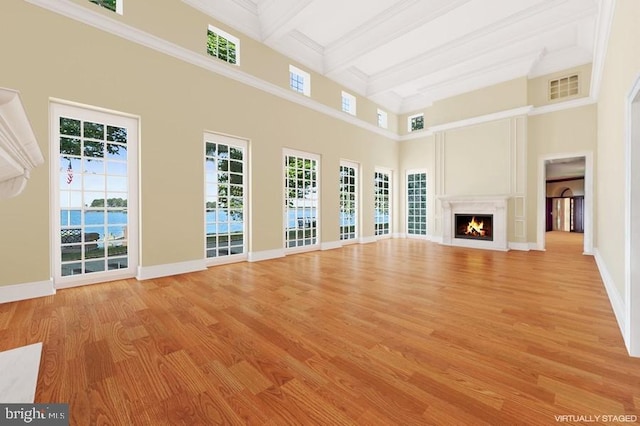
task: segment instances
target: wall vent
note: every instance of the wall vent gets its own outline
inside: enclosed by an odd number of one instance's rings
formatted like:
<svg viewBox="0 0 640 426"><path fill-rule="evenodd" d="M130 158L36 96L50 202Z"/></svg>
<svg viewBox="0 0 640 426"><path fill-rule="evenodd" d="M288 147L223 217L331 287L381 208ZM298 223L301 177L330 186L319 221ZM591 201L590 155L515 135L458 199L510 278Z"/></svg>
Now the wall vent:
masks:
<svg viewBox="0 0 640 426"><path fill-rule="evenodd" d="M549 83L549 99L554 100L568 97L578 95L579 91L579 78L578 74L572 74L574 75L567 76L552 80Z"/></svg>

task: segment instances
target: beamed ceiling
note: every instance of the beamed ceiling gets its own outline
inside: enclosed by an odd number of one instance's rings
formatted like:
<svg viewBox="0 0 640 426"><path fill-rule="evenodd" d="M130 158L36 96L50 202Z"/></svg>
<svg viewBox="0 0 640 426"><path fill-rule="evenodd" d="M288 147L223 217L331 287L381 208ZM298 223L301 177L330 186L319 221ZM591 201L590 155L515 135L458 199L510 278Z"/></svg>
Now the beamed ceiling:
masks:
<svg viewBox="0 0 640 426"><path fill-rule="evenodd" d="M407 112L423 108L440 99L524 76L534 77L593 62L598 41L598 25L602 0L183 0L213 18L275 49L311 70L319 73L395 112Z"/></svg>

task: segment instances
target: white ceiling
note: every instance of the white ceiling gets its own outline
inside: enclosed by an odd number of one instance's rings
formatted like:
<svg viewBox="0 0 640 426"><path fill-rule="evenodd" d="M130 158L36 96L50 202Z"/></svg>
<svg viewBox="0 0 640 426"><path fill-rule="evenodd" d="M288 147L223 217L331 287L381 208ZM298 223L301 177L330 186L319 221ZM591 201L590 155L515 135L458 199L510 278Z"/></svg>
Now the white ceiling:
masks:
<svg viewBox="0 0 640 426"><path fill-rule="evenodd" d="M596 36L601 0L183 0L219 21L271 47L314 71L318 72L396 113L413 111L428 106L434 101L523 76L534 77L592 62L597 44Z"/></svg>

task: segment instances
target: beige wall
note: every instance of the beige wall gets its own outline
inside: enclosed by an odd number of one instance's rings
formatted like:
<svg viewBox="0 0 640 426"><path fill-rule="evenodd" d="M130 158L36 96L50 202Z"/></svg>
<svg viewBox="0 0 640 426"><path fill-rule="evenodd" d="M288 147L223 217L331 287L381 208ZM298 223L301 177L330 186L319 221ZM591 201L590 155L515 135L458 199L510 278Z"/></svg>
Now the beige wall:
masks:
<svg viewBox="0 0 640 426"><path fill-rule="evenodd" d="M140 170L141 236L141 266L152 266L202 259L204 243L203 202L203 131L217 131L249 139L252 160L251 181L251 251L282 249L282 149L286 147L320 154L322 159L322 206L321 241L338 241L337 182L339 159L347 158L361 163L363 180L363 235L373 235L373 197L372 184L375 165L398 170L398 151L397 142L233 81L18 0L9 0L2 8L6 22L0 28L0 39L21 41L3 43L3 69L0 75L0 86L19 90L39 143L47 160L45 165L35 170L25 193L17 198L0 202L0 271L0 285L42 281L50 278L49 169L49 101L52 97L133 114L141 116ZM171 2L173 7L183 7L180 2ZM29 56L24 52L39 52Z"/></svg>
<svg viewBox="0 0 640 426"><path fill-rule="evenodd" d="M509 120L501 120L484 124L453 130L446 133L446 138L444 142L444 168L445 190L447 195L460 195L464 196L477 195L502 195L510 193L510 131Z"/></svg>
<svg viewBox="0 0 640 426"><path fill-rule="evenodd" d="M525 106L527 105L527 79L523 77L495 85L483 88L449 98L436 101L433 105L422 110L413 111L399 116L399 133L403 135L408 134L407 117L420 113L424 113L425 119L425 128L489 114Z"/></svg>
<svg viewBox="0 0 640 426"><path fill-rule="evenodd" d="M537 196L542 177L537 175L541 157L577 153L596 153L597 137L597 106L594 104L573 109L532 116L528 120L527 179L527 215L530 219L528 223L528 242L536 242L538 207ZM594 161L594 173L598 167L598 161Z"/></svg>
<svg viewBox="0 0 640 426"><path fill-rule="evenodd" d="M598 107L598 139L599 143L597 152L598 172L596 176L597 194L596 199L597 217L596 221L597 237L597 248L622 299L625 297L624 286L624 266L625 252L624 243L625 233L624 208L609 208L613 206L625 206L625 100L640 72L640 3L634 0L617 0L616 7L607 53Z"/></svg>

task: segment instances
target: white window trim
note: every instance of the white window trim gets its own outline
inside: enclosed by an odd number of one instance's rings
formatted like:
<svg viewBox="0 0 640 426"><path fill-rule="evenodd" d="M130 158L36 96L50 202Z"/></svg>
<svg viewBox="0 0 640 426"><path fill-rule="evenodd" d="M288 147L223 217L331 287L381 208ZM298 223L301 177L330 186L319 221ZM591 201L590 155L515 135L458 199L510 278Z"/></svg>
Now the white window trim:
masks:
<svg viewBox="0 0 640 426"><path fill-rule="evenodd" d="M425 127L423 123L423 128L421 129L412 130L412 126L411 125L414 118L422 117L424 118L424 113L418 113L420 114L415 114L408 117L407 120L407 128L408 132L412 132L421 131L425 129ZM424 119L423 121L424 124Z"/></svg>
<svg viewBox="0 0 640 426"><path fill-rule="evenodd" d="M361 172L360 163L355 162L347 160L340 160L340 167L350 167L355 169L356 173L355 177L356 193L356 204L355 208L356 212L355 239L340 240L343 245L346 244L356 243L359 242L360 234L360 225L362 221L361 196L361 177L360 179Z"/></svg>
<svg viewBox="0 0 640 426"><path fill-rule="evenodd" d="M204 223L204 234L205 238L204 249L204 258L207 266L211 266L238 262L248 260L249 244L250 239L248 233L250 218L250 206L248 205L250 186L250 180L249 175L250 171L249 162L249 144L248 140L224 134L212 132L204 132L203 145L205 148L207 142L214 142L232 146L244 148L244 157L243 162L244 166L243 173L243 200L244 212L243 223L244 253L240 254L211 258L207 258L207 244L206 240L207 230L206 207L207 189L206 164L206 156L205 154L203 164L204 174L204 196L205 204L203 221Z"/></svg>
<svg viewBox="0 0 640 426"><path fill-rule="evenodd" d="M50 168L52 175L50 182L51 194L50 227L52 234L50 241L52 255L50 265L55 287L59 289L135 277L139 279L139 254L141 250L141 245L139 230L139 177L138 160L140 137L140 117L135 115L63 100L50 98ZM61 256L61 247L59 242L60 228L60 222L59 177L55 174L59 167L59 120L55 119L61 116L70 116L83 120L101 120L107 123L114 116L125 121L135 122L136 131L129 133L131 137L127 144L128 165L130 166L128 196L128 234L134 236L128 240L128 268L88 274L61 276L59 268Z"/></svg>
<svg viewBox="0 0 640 426"><path fill-rule="evenodd" d="M342 111L350 114L356 116L357 107L356 98L355 96L347 92L343 91L342 92L342 100L341 104L342 108ZM344 110L344 99L348 100L348 109Z"/></svg>
<svg viewBox="0 0 640 426"><path fill-rule="evenodd" d="M427 169L408 169L405 174L405 189L404 193L406 198L405 199L405 231L407 238L424 239L429 239L429 208L428 210L429 202L429 174ZM412 174L422 174L423 172L426 176L426 182L427 186L426 191L427 196L426 219L426 235L416 234L410 234L408 229L409 221L409 211L408 188L408 176Z"/></svg>
<svg viewBox="0 0 640 426"><path fill-rule="evenodd" d="M123 15L123 6L124 0L116 0L116 8L115 13L120 14L118 15ZM111 11L111 9L99 4L91 2L93 4L101 8ZM90 0L86 0L88 1Z"/></svg>
<svg viewBox="0 0 640 426"><path fill-rule="evenodd" d="M388 128L388 114L387 112L383 110L378 108L377 111L377 116L378 118L377 123L378 127L386 129Z"/></svg>
<svg viewBox="0 0 640 426"><path fill-rule="evenodd" d="M304 81L303 87L303 91L301 93L310 98L311 92L311 77L309 73L302 70L292 65L289 65L289 73L293 73L302 76ZM293 91L294 89L290 86L289 82L289 86ZM300 92L295 91L299 94Z"/></svg>
<svg viewBox="0 0 640 426"><path fill-rule="evenodd" d="M241 48L240 41L238 37L234 36L223 30L210 24L209 24L207 29L215 33L219 36L221 36L230 41L234 43L236 47L236 62L232 63L216 58L214 58L227 63L230 65L240 66L241 54Z"/></svg>

